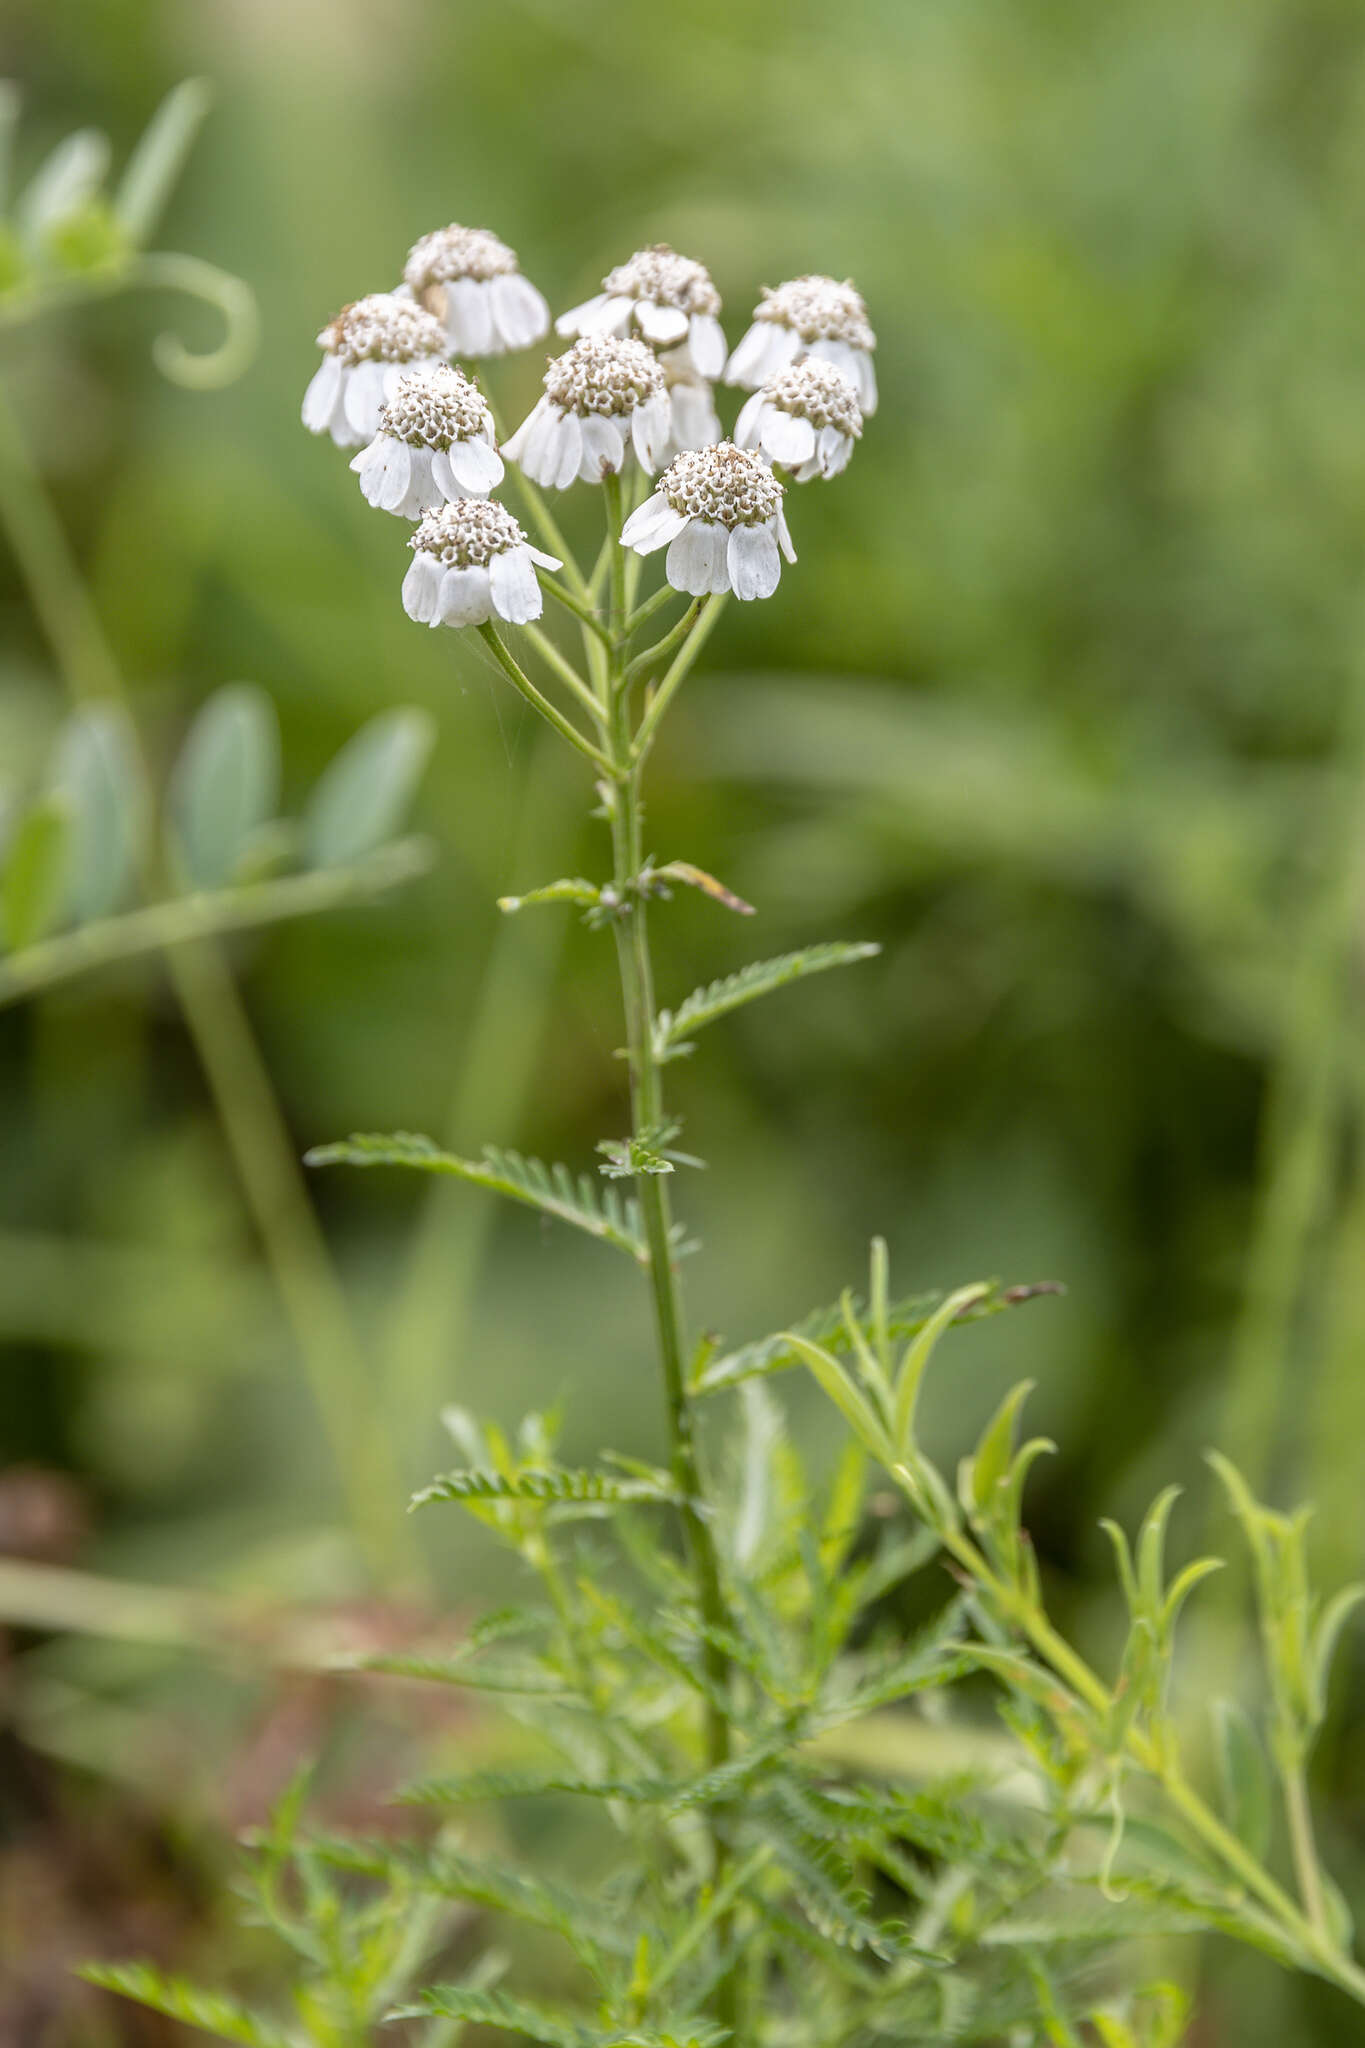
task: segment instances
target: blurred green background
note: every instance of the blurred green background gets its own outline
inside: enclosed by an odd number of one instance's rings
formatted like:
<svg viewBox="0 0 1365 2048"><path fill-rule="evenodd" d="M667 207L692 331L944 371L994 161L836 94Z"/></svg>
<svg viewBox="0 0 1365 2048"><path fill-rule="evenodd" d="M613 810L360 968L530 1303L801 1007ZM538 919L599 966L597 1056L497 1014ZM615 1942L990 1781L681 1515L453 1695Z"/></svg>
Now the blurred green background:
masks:
<svg viewBox="0 0 1365 2048"><path fill-rule="evenodd" d="M800 559L772 603L729 612L658 753L650 838L660 856L695 858L760 908L750 923L692 897L658 917L665 1001L749 958L827 937L880 939L882 959L744 1011L671 1072L687 1144L712 1162L682 1190L707 1252L687 1273L693 1315L738 1341L838 1296L883 1230L901 1291L985 1277L1064 1279L1070 1293L958 1339L931 1420L950 1453L1021 1373L1062 1453L1036 1481L1031 1522L1063 1611L1102 1655L1117 1625L1100 1513L1132 1521L1161 1482L1186 1482L1179 1541L1226 1540L1199 1454L1216 1439L1281 1503L1311 1493L1325 1578L1361 1571L1365 1233L1359 983L1365 916L1365 280L1365 16L1356 0L1036 0L1036 4L698 0L684 10L565 0L388 0L6 0L0 65L24 90L21 172L75 125L107 129L118 161L178 77L210 77L218 102L157 239L239 272L259 294L264 342L239 384L204 396L162 382L147 343L165 323L209 346L210 313L136 295L0 336L0 373L70 533L158 760L217 686L251 677L278 706L289 803L365 717L396 703L426 706L440 726L416 821L439 848L431 876L390 899L235 942L229 951L297 1152L352 1129L414 1128L473 1152L487 1139L582 1164L623 1119L611 950L557 910L501 920L495 897L603 864L585 778L451 634L420 634L401 613L404 529L366 508L340 454L298 425L317 330L346 299L393 284L416 235L451 218L496 228L559 310L637 246L663 239L710 265L737 340L760 285L811 269L856 279L878 332L882 404L844 480L803 488L790 512ZM0 1017L0 1446L10 1471L8 1548L134 1583L267 1596L393 1628L343 1517L328 1447L201 1068L161 965L97 975ZM0 1996L4 2047L171 2037L58 1992L55 1972L89 1940L54 1841L139 1822L166 1955L204 1944L216 1838L329 1722L330 1703L236 1662L21 1630L0 1683L15 1771L0 1804L0 1911L51 1886L51 1965ZM390 1431L400 1493L449 1456L436 1411L452 1398L503 1418L563 1398L570 1449L657 1450L657 1398L633 1275L527 1216L385 1174L309 1180L358 1325L369 1407ZM1338 2002L1243 1955L1209 1956L1199 2041L1365 2040ZM67 705L12 560L0 552L0 772L11 789L35 772ZM1365 1890L1365 1783L1357 1648L1318 1773L1326 1849L1357 1904ZM441 1600L463 1609L501 1586L484 1544L441 1518L412 1525ZM487 377L508 417L536 393L536 350ZM96 1857L110 1901L137 1891L128 1837ZM564 519L593 548L598 505L579 492Z"/></svg>

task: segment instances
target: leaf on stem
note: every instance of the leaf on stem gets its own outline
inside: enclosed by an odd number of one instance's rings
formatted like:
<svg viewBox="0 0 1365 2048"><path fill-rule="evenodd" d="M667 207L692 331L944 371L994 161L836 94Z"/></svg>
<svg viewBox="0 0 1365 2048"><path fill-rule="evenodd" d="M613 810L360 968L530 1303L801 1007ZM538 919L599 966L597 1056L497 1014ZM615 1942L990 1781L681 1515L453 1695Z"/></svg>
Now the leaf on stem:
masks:
<svg viewBox="0 0 1365 2048"><path fill-rule="evenodd" d="M791 1369L802 1362L791 1341L796 1335L842 1355L852 1349L841 1304L815 1311L786 1331L777 1332L725 1354L704 1359L689 1388L694 1397L724 1391L753 1377ZM989 1317L1028 1300L1064 1292L1059 1283L1047 1282L1003 1288L992 1282L980 1296L956 1315L956 1322L969 1323ZM889 1305L885 1313L886 1334L891 1338L910 1338L923 1331L947 1297L932 1291L911 1296Z"/></svg>
<svg viewBox="0 0 1365 2048"><path fill-rule="evenodd" d="M675 1504L682 1498L665 1472L643 1477L623 1477L598 1471L558 1467L528 1467L509 1474L490 1469L459 1469L440 1476L414 1494L410 1504L413 1508L437 1502L531 1501L544 1504L579 1504L606 1505L645 1502Z"/></svg>
<svg viewBox="0 0 1365 2048"><path fill-rule="evenodd" d="M246 2048L303 2048L303 2036L228 1997L204 1990L177 1977L167 1976L146 1963L124 1964L87 1964L76 1973L90 1984L114 1992L167 2017Z"/></svg>
<svg viewBox="0 0 1365 2048"><path fill-rule="evenodd" d="M658 880L671 881L695 888L736 914L747 916L756 914L754 908L708 872L690 862L678 860L652 868L641 879L642 889Z"/></svg>
<svg viewBox="0 0 1365 2048"><path fill-rule="evenodd" d="M513 914L527 907L568 902L594 908L599 902L603 893L596 885L582 878L564 878L517 896L504 896L497 899L497 909L506 914Z"/></svg>
<svg viewBox="0 0 1365 2048"><path fill-rule="evenodd" d="M693 1048L687 1036L750 1002L808 976L875 957L882 949L875 943L828 942L761 962L756 962L691 993L676 1011L663 1010L654 1022L654 1047L656 1060L665 1061L690 1053Z"/></svg>
<svg viewBox="0 0 1365 2048"><path fill-rule="evenodd" d="M435 723L424 710L408 707L387 711L368 721L348 740L326 768L313 790L303 819L303 850L310 865L321 867L354 863L391 839L401 826L435 740Z"/></svg>
<svg viewBox="0 0 1365 2048"><path fill-rule="evenodd" d="M563 1164L550 1165L509 1150L486 1147L481 1161L466 1160L440 1149L429 1138L398 1131L392 1134L357 1134L343 1141L314 1148L304 1156L307 1165L399 1166L425 1172L456 1177L507 1196L627 1252L643 1264L648 1260L648 1250L634 1200L625 1200L584 1173L575 1177Z"/></svg>

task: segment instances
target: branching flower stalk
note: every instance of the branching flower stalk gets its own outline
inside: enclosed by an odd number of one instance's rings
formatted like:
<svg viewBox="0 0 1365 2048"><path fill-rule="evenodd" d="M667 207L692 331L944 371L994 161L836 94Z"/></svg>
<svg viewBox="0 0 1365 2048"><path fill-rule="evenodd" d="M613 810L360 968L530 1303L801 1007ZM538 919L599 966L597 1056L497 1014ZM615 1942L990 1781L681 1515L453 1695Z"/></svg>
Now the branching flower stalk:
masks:
<svg viewBox="0 0 1365 2048"><path fill-rule="evenodd" d="M704 267L663 247L635 252L557 324L572 346L550 363L533 410L508 438L472 378L445 359L500 356L547 333L549 309L499 237L452 223L414 245L399 290L361 298L323 327L303 421L349 451L367 501L411 525L401 602L415 623L458 629L589 771L611 837L610 875L531 883L500 908L571 907L614 940L628 1043L630 1130L600 1142L597 1176L494 1148L468 1160L405 1132L320 1147L310 1164L397 1165L500 1193L634 1260L648 1288L669 1449L664 1469L608 1453L596 1469L557 1465L548 1418L525 1417L514 1437L455 1408L443 1416L468 1462L430 1482L413 1503L457 1503L513 1548L541 1584L547 1606L490 1617L457 1646L369 1661L389 1673L513 1698L542 1743L532 1768L422 1779L400 1796L446 1816L428 1844L295 1836L296 1806L266 1840L265 1915L303 1959L305 2038L319 2047L392 2017L419 2023L423 2048L467 2022L563 2048L864 2048L950 2039L1174 2048L1187 2004L1175 1986L1126 1986L1094 2004L1094 1942L1211 1926L1325 1978L1365 2005L1365 1978L1314 1843L1304 1780L1338 1637L1359 1591L1320 1604L1308 1591L1301 1517L1277 1517L1218 1466L1255 1563L1270 1702L1268 1756L1239 1721L1234 1777L1278 1776L1297 1899L1235 1806L1225 1816L1187 1781L1169 1698L1177 1616L1215 1560L1197 1558L1167 1584L1163 1543L1175 1491L1159 1496L1133 1544L1110 1524L1130 1630L1110 1687L1050 1620L1022 1513L1026 1476L1047 1442L1014 1440L1027 1385L1009 1395L950 1486L917 1440L916 1401L932 1354L951 1329L1056 1289L980 1285L892 1302L885 1246L874 1245L868 1293L722 1356L708 1343L689 1356L670 1184L681 1165L661 1072L707 1024L802 977L869 957L876 947L836 942L756 963L660 1009L649 932L655 904L683 885L744 916L751 908L702 868L649 847L643 784L652 747L726 604L772 598L794 553L785 510L790 489L841 476L877 403L872 326L852 284L808 275L766 290L728 362L717 293ZM424 1982L422 1955L396 1935L383 1972L358 1981L345 1938L319 1948L271 1902L292 1855L332 1929L402 1926L413 1899L467 1901L567 1943L589 1997L554 2008L498 1986L492 1948L455 1983ZM994 1677L1035 1796L1016 1814L971 1767L918 1766L908 1790L868 1730L882 1711L985 1670ZM481 1856L454 1819L468 1804L528 1797L579 1798L607 1816L620 1854L600 1892ZM95 1981L255 2048L294 2048L296 2033L138 1966L92 1970ZM806 1366L849 1432L827 1486L809 1482L767 1382ZM882 1600L941 1556L958 1584L931 1624L909 1642L877 1621ZM545 494L598 489L606 538L586 574ZM703 1470L696 1413L713 1396L733 1403L735 1455ZM918 1524L868 1534L863 1497L880 1464ZM582 668L541 625L547 589L580 631ZM1125 1801L1134 1776L1161 1794L1161 1824L1134 1825ZM726 441L712 388L722 375L751 394ZM610 1532L620 1581L570 1533L583 1519ZM662 585L640 598L641 560L665 549ZM927 1725L902 1716L898 1740L913 1747ZM528 526L489 493L508 482Z"/></svg>

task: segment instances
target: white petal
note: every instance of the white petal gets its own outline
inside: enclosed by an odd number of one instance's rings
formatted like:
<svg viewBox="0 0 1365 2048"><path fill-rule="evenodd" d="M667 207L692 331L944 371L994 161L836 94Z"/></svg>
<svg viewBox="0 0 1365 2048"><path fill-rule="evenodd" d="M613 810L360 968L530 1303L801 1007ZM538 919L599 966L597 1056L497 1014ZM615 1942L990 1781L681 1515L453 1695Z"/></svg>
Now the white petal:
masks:
<svg viewBox="0 0 1365 2048"><path fill-rule="evenodd" d="M447 455L451 472L463 492L473 496L486 496L500 484L505 473L503 462L495 450L482 440L453 441Z"/></svg>
<svg viewBox="0 0 1365 2048"><path fill-rule="evenodd" d="M574 337L584 332L587 325L594 320L608 299L606 293L599 293L569 309L557 318L554 324L557 333L566 337Z"/></svg>
<svg viewBox="0 0 1365 2048"><path fill-rule="evenodd" d="M579 475L584 482L600 483L606 474L620 474L625 464L625 443L620 420L593 414L584 417L581 423L582 447Z"/></svg>
<svg viewBox="0 0 1365 2048"><path fill-rule="evenodd" d="M528 543L526 550L532 561L539 566L551 571L557 571L563 568L563 563L559 559L536 548Z"/></svg>
<svg viewBox="0 0 1365 2048"><path fill-rule="evenodd" d="M670 447L672 434L672 405L667 391L661 391L636 408L631 417L631 434L637 459L646 473L653 474L661 467L661 458Z"/></svg>
<svg viewBox="0 0 1365 2048"><path fill-rule="evenodd" d="M522 463L532 433L547 411L550 403L547 397L542 396L522 423L502 445L502 452L505 457L518 463Z"/></svg>
<svg viewBox="0 0 1365 2048"><path fill-rule="evenodd" d="M425 448L408 448L410 466L408 488L404 499L400 505L392 508L406 518L418 519L427 512L439 508L445 500L445 492L435 473L436 451Z"/></svg>
<svg viewBox="0 0 1365 2048"><path fill-rule="evenodd" d="M325 354L321 364L307 386L302 405L302 422L309 431L320 434L329 431L341 383L341 366L335 354Z"/></svg>
<svg viewBox="0 0 1365 2048"><path fill-rule="evenodd" d="M853 439L831 423L820 432L818 453L820 470L825 479L843 472L850 460L854 444Z"/></svg>
<svg viewBox="0 0 1365 2048"><path fill-rule="evenodd" d="M455 626L484 623L491 616L492 606L489 571L487 567L472 566L464 568L451 567L445 570L440 586L438 618L432 622Z"/></svg>
<svg viewBox="0 0 1365 2048"><path fill-rule="evenodd" d="M790 472L792 481L798 484L803 484L823 475L818 449L816 454Z"/></svg>
<svg viewBox="0 0 1365 2048"><path fill-rule="evenodd" d="M470 356L485 355L498 352L495 337L492 305L487 281L462 278L447 283L447 329L459 353Z"/></svg>
<svg viewBox="0 0 1365 2048"><path fill-rule="evenodd" d="M684 529L670 544L666 558L665 571L668 582L675 588L695 596L721 592L729 588L726 564L727 534L723 526L697 518L691 518Z"/></svg>
<svg viewBox="0 0 1365 2048"><path fill-rule="evenodd" d="M800 339L793 331L778 323L770 321L755 321L732 354L725 373L726 382L755 389L777 370L796 360L802 349Z"/></svg>
<svg viewBox="0 0 1365 2048"><path fill-rule="evenodd" d="M603 293L586 303L579 311L580 323L577 331L581 334L609 332L624 336L628 331L634 303L630 298L619 295Z"/></svg>
<svg viewBox="0 0 1365 2048"><path fill-rule="evenodd" d="M739 600L744 601L771 596L778 586L781 569L777 544L771 529L765 525L740 525L731 532L727 548L727 567L730 586Z"/></svg>
<svg viewBox="0 0 1365 2048"><path fill-rule="evenodd" d="M380 413L384 403L384 364L373 361L366 361L354 366L343 368L342 379L343 402L347 426L368 441L377 433Z"/></svg>
<svg viewBox="0 0 1365 2048"><path fill-rule="evenodd" d="M419 623L431 624L436 616L443 571L440 563L432 555L419 550L413 556L403 582L402 597L405 610L410 618Z"/></svg>
<svg viewBox="0 0 1365 2048"><path fill-rule="evenodd" d="M430 471L433 488L437 494L437 501L455 502L467 495L455 478L445 451L433 449L430 453Z"/></svg>
<svg viewBox="0 0 1365 2048"><path fill-rule="evenodd" d="M733 437L736 445L743 448L752 448L761 444L761 416L767 404L762 392L755 392L745 401L737 417Z"/></svg>
<svg viewBox="0 0 1365 2048"><path fill-rule="evenodd" d="M629 516L622 533L623 543L642 555L650 553L671 542L687 525L689 515L676 512L664 497L656 492Z"/></svg>
<svg viewBox="0 0 1365 2048"><path fill-rule="evenodd" d="M669 389L671 420L670 434L673 444L680 449L700 449L717 443L722 437L722 430L709 385L691 379L673 383Z"/></svg>
<svg viewBox="0 0 1365 2048"><path fill-rule="evenodd" d="M402 507L412 481L412 452L405 443L392 439L385 451L383 476L378 495L372 502L389 512L398 512Z"/></svg>
<svg viewBox="0 0 1365 2048"><path fill-rule="evenodd" d="M777 539L782 552L788 562L794 565L797 557L786 520L784 507L780 503L773 521Z"/></svg>
<svg viewBox="0 0 1365 2048"><path fill-rule="evenodd" d="M727 352L724 331L718 319L711 315L699 314L691 317L687 347L690 359L699 377L712 382L720 376L724 370Z"/></svg>
<svg viewBox="0 0 1365 2048"><path fill-rule="evenodd" d="M490 299L495 326L506 349L519 349L527 346L546 333L549 325L548 306L539 291L518 273L497 276L490 283Z"/></svg>
<svg viewBox="0 0 1365 2048"><path fill-rule="evenodd" d="M500 616L512 623L526 623L540 617L543 607L543 599L528 547L518 546L494 556L489 567L492 601Z"/></svg>
<svg viewBox="0 0 1365 2048"><path fill-rule="evenodd" d="M815 451L816 439L815 430L809 420L798 418L775 406L766 406L762 416L762 446L772 461L792 469L809 460Z"/></svg>
<svg viewBox="0 0 1365 2048"><path fill-rule="evenodd" d="M561 490L567 489L577 478L582 458L583 443L581 422L575 413L561 415L556 430L557 465L553 475L541 477L541 481Z"/></svg>
<svg viewBox="0 0 1365 2048"><path fill-rule="evenodd" d="M626 546L633 546L638 538L669 509L667 502L659 491L648 496L628 517L622 529L621 539Z"/></svg>
<svg viewBox="0 0 1365 2048"><path fill-rule="evenodd" d="M689 334L689 323L687 315L677 308L662 306L643 298L634 301L634 315L644 338L659 347L670 347L684 340Z"/></svg>
<svg viewBox="0 0 1365 2048"><path fill-rule="evenodd" d="M856 387L862 412L868 417L876 411L877 390L874 366L870 353L835 339L814 341L807 352L811 356L831 363L846 374Z"/></svg>

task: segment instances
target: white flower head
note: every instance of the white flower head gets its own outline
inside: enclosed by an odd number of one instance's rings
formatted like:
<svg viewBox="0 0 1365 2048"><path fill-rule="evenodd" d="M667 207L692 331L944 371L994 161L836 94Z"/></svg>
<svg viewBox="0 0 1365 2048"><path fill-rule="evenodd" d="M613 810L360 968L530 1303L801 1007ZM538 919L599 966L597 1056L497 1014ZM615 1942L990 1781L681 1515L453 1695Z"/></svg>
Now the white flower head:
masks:
<svg viewBox="0 0 1365 2048"><path fill-rule="evenodd" d="M656 348L677 356L679 368L704 381L719 377L725 364L726 340L718 318L722 302L704 265L678 254L664 243L635 253L605 276L602 292L566 312L555 322L558 333L571 336L602 332L623 336L636 332Z"/></svg>
<svg viewBox="0 0 1365 2048"><path fill-rule="evenodd" d="M847 466L855 440L862 436L862 413L856 389L844 371L827 360L811 357L771 375L741 408L734 437L739 447L759 449L771 462L790 470L796 483L837 475Z"/></svg>
<svg viewBox="0 0 1365 2048"><path fill-rule="evenodd" d="M425 516L409 543L414 555L401 589L406 614L419 623L457 627L482 624L495 615L519 625L540 617L544 605L535 566L557 571L563 564L531 546L518 522L503 506L492 500L467 497L445 505Z"/></svg>
<svg viewBox="0 0 1365 2048"><path fill-rule="evenodd" d="M424 373L443 365L447 343L439 321L410 299L391 294L373 294L345 306L317 337L325 358L307 387L302 408L303 424L314 433L330 433L338 447L358 447L370 442L378 431L380 412L405 373Z"/></svg>
<svg viewBox="0 0 1365 2048"><path fill-rule="evenodd" d="M502 481L505 469L496 449L495 426L486 401L477 386L458 369L443 364L422 374L401 376L381 413L376 437L349 464L359 477L361 491L371 505L411 520L444 503L467 497L484 497Z"/></svg>
<svg viewBox="0 0 1365 2048"><path fill-rule="evenodd" d="M530 345L549 331L549 309L541 293L522 275L516 254L491 231L452 224L423 236L411 249L405 266L404 285L413 297L442 321L451 352L470 357L497 355Z"/></svg>
<svg viewBox="0 0 1365 2048"><path fill-rule="evenodd" d="M796 560L783 510L783 487L761 456L725 442L679 455L660 478L656 492L628 518L621 539L643 556L667 545L665 572L671 586L694 596L732 591L741 601L773 595L780 577L779 549L790 563Z"/></svg>
<svg viewBox="0 0 1365 2048"><path fill-rule="evenodd" d="M584 337L550 364L544 378L544 394L503 449L533 482L564 490L576 480L595 482L623 470L632 453L651 475L672 452L671 432L672 416L664 371L652 351L640 340L597 334Z"/></svg>
<svg viewBox="0 0 1365 2048"><path fill-rule="evenodd" d="M876 411L877 391L872 355L877 343L862 298L851 282L809 274L763 290L751 325L731 356L725 372L727 382L755 391L773 374L805 357L821 358L844 370L854 384L865 417Z"/></svg>

